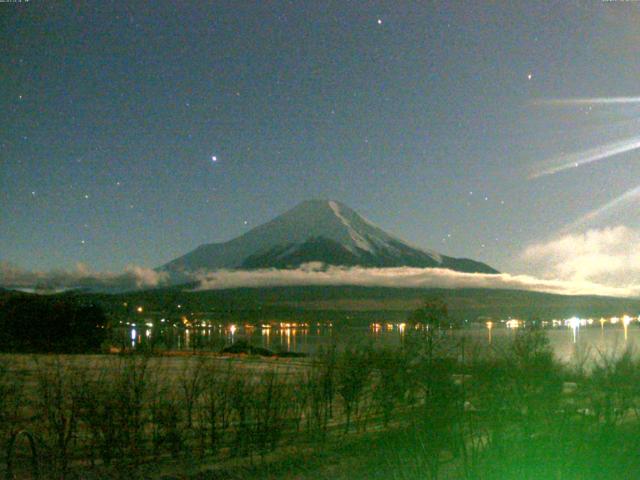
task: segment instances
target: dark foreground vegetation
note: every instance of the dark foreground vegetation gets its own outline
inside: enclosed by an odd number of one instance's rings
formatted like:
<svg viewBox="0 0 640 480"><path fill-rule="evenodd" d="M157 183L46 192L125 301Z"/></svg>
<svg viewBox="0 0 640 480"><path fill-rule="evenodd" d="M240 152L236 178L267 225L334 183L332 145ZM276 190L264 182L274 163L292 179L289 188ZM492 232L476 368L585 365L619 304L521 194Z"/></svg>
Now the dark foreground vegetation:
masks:
<svg viewBox="0 0 640 480"><path fill-rule="evenodd" d="M101 307L64 296L49 296L14 294L0 299L0 352L76 353L97 352L106 338L107 319Z"/></svg>
<svg viewBox="0 0 640 480"><path fill-rule="evenodd" d="M640 363L628 352L615 358L602 356L588 371L578 363L571 368L555 362L543 331L523 331L511 343L481 349L460 338L454 340L433 330L409 335L401 349L374 349L364 346L338 351L332 349L307 359L266 360L220 356L154 357L138 355L61 357L3 355L0 373L0 428L3 441L3 470L16 478L219 478L562 479L632 478L640 466L636 443L640 429Z"/></svg>

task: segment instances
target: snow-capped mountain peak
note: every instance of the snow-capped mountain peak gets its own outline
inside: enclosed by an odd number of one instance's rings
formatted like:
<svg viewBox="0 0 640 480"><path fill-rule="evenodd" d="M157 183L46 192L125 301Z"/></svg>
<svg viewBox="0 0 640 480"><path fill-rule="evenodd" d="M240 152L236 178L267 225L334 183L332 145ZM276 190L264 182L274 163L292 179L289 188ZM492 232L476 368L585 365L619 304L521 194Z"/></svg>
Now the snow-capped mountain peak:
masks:
<svg viewBox="0 0 640 480"><path fill-rule="evenodd" d="M310 200L301 203L274 219L228 242L203 245L181 257L166 264L161 269L171 271L187 271L247 268L292 268L311 261L334 265L355 265L377 267L406 266L451 268L455 270L495 273L494 269L484 264L465 259L455 259L413 246L388 233L364 218L347 206L334 200Z"/></svg>
<svg viewBox="0 0 640 480"><path fill-rule="evenodd" d="M369 252L373 252L373 249L369 243L352 227L347 219L341 214L340 210L340 206L334 201L329 201L328 204L335 214L345 226L347 229L351 238L355 243L357 247L361 249Z"/></svg>

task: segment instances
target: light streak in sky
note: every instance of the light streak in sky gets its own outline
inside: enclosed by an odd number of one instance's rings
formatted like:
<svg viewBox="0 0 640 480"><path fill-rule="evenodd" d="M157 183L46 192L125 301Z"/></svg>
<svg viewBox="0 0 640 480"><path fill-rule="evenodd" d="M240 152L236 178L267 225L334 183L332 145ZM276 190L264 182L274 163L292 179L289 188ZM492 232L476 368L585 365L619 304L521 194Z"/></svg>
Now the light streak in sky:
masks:
<svg viewBox="0 0 640 480"><path fill-rule="evenodd" d="M533 173L530 177L532 179L555 174L566 170L610 158L610 157L635 150L640 148L640 136L636 136L628 139L599 146L593 148L585 151L577 152L558 157L549 161L544 162L545 166L551 164L555 166L545 168L541 168Z"/></svg>
<svg viewBox="0 0 640 480"><path fill-rule="evenodd" d="M559 156L537 164L529 179L533 179L553 175L574 168L600 161L610 159L615 156L640 149L640 134L626 139L597 146L590 149ZM531 103L536 106L553 106L557 107L586 106L591 110L591 106L602 105L640 105L640 96L618 96L616 97L586 97L539 99ZM623 193L604 205L589 212L563 229L565 231L580 227L603 216L615 209L640 199L640 185ZM637 121L636 117L631 121Z"/></svg>
<svg viewBox="0 0 640 480"><path fill-rule="evenodd" d="M596 97L592 98L568 98L544 99L534 100L531 104L538 106L568 106L591 105L608 105L631 104L640 104L640 97Z"/></svg>
<svg viewBox="0 0 640 480"><path fill-rule="evenodd" d="M600 217L612 210L636 200L640 199L640 185L627 191L606 204L598 208L593 210L568 226L565 230L569 230L574 228L579 227Z"/></svg>

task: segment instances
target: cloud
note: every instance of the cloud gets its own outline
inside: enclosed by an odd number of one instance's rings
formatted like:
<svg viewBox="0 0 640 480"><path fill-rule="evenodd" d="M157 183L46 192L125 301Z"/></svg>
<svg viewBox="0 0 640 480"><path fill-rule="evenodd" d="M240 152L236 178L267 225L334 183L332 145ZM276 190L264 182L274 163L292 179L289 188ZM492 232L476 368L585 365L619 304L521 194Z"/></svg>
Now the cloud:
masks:
<svg viewBox="0 0 640 480"><path fill-rule="evenodd" d="M527 275L464 273L446 269L402 267L388 268L374 268L329 266L324 267L320 264L306 264L297 269L285 270L267 269L248 271L244 270L221 270L213 272L201 272L195 275L195 279L200 282L199 290L245 287L257 287L305 285L346 285L407 288L472 288L517 289L564 294L587 294L621 296L632 296L637 294L638 290L606 286L585 280L564 281L549 279L541 279Z"/></svg>
<svg viewBox="0 0 640 480"><path fill-rule="evenodd" d="M567 234L549 241L529 245L520 256L533 275L464 273L446 269L405 267L377 268L327 266L320 263L307 263L296 269L224 270L197 272L181 278L198 282L197 290L203 290L248 287L348 285L374 287L413 288L468 288L515 289L571 295L599 295L623 297L640 296L640 284L633 279L640 277L640 232L623 226L591 231L582 234ZM27 272L7 263L0 262L0 286L49 289L82 288L129 290L154 287L169 283L170 279L168 273L137 266L130 266L120 273L101 273L93 271L83 264L78 264L74 271Z"/></svg>
<svg viewBox="0 0 640 480"><path fill-rule="evenodd" d="M535 272L544 278L551 278L569 282L589 282L629 291L631 295L637 295L640 291L640 235L640 231L621 225L619 226L589 230L583 233L568 233L548 241L531 245L524 250L522 258Z"/></svg>
<svg viewBox="0 0 640 480"><path fill-rule="evenodd" d="M126 267L123 272L118 273L106 272L94 272L86 264L78 263L75 270L55 270L47 272L31 271L25 270L7 262L0 262L0 286L16 288L34 288L40 290L56 290L74 288L91 288L106 289L129 290L155 287L168 282L168 274L164 272L157 272L151 269L133 265Z"/></svg>

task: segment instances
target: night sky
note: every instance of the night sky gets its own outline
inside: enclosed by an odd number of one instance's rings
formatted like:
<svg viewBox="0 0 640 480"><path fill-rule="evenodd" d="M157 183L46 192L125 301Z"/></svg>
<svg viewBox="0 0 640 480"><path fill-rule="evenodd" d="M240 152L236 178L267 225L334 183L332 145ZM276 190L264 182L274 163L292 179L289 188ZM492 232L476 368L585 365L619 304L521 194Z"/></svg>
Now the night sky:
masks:
<svg viewBox="0 0 640 480"><path fill-rule="evenodd" d="M80 261L98 270L116 271L129 264L156 267L204 243L230 240L310 197L340 200L385 229L413 243L448 255L470 257L512 273L532 273L521 253L532 244L620 225L632 231L640 227L634 193L599 214L583 218L637 186L640 173L637 147L624 142L639 142L640 99L626 98L640 95L640 3L587 1L530 2L388 2L87 2L75 7L66 2L0 3L0 79L0 260L31 270L71 268ZM619 154L583 163L586 157L622 141ZM599 101L565 100L598 97Z"/></svg>

